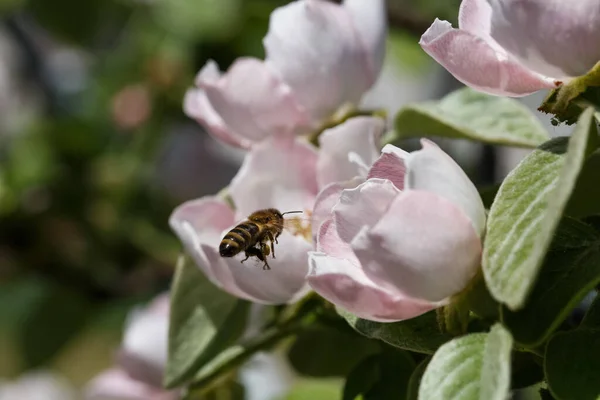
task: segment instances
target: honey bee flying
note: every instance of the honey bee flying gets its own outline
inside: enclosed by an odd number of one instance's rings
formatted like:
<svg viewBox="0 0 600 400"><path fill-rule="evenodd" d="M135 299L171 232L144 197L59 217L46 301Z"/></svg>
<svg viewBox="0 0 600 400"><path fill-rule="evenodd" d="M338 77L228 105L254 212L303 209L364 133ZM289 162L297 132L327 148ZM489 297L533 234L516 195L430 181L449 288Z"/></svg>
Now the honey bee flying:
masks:
<svg viewBox="0 0 600 400"><path fill-rule="evenodd" d="M244 221L235 227L226 234L220 243L219 248L219 252L222 257L232 257L244 251L246 257L242 262L246 261L250 257L257 257L260 261L264 262L263 269L266 270L270 269L266 257L271 254L275 259L275 250L274 245L278 243L277 239L282 232L284 227L284 215L294 213L302 213L302 211L293 211L282 213L278 209L271 208L255 211Z"/></svg>

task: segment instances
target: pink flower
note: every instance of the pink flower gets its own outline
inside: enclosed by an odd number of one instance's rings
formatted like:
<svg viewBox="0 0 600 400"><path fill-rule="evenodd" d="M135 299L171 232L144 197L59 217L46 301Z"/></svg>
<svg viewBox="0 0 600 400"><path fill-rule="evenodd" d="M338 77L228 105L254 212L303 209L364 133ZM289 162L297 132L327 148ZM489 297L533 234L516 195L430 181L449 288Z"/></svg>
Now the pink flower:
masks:
<svg viewBox="0 0 600 400"><path fill-rule="evenodd" d="M420 43L424 50L462 82L478 90L496 95L521 96L554 86L587 73L600 59L600 23L600 6L596 0L581 0L574 2L558 0L462 0L459 13L459 29L453 29L447 21L436 20L422 37Z"/></svg>
<svg viewBox="0 0 600 400"><path fill-rule="evenodd" d="M318 127L342 106L348 104L358 104L361 97L374 83L382 66L386 33L385 2L381 0L347 0L341 5L321 0L299 0L277 9L271 15L269 30L264 40L266 59L241 58L235 61L226 73L222 75L215 62L209 61L196 77L196 88L190 89L185 97L184 108L186 114L201 123L217 138L232 145L245 148L273 134L290 133L301 134Z"/></svg>
<svg viewBox="0 0 600 400"><path fill-rule="evenodd" d="M321 147L319 153L310 145L295 137L279 135L271 137L256 145L248 152L240 169L229 186L229 193L236 210L219 197L207 197L186 202L175 210L170 219L171 226L199 267L214 284L235 296L255 302L266 304L279 304L296 301L308 291L305 278L308 271L308 252L314 248L309 221L320 223L330 211L323 206L316 215L311 216L319 188L338 181L351 182L354 177L366 176L369 166L377 158L376 145L383 130L383 123L379 118L357 117L326 131L320 137ZM283 211L304 210L299 226L284 230L276 246L276 259L269 258L270 271L263 271L261 262L251 259L242 264L243 254L232 258L220 257L218 250L219 244L225 234L254 211L273 207Z"/></svg>
<svg viewBox="0 0 600 400"><path fill-rule="evenodd" d="M485 211L477 190L459 166L435 144L427 140L422 140L423 150L407 153L391 145L384 147L381 155L369 170L366 181L351 189L339 184L328 185L329 195L319 195L315 209L321 208L321 202L331 209L330 216L319 227L316 252L310 253L309 285L322 296L362 318L385 322L411 318L447 303L449 298L464 289L479 267L481 254L481 240L485 227ZM332 209L332 198L338 198Z"/></svg>
<svg viewBox="0 0 600 400"><path fill-rule="evenodd" d="M323 187L333 183L347 181L356 177L366 178L370 166L377 160L379 153L380 140L384 129L384 121L374 117L356 117L348 120L343 123L325 131L319 136L319 157L317 165L317 171L319 186Z"/></svg>
<svg viewBox="0 0 600 400"><path fill-rule="evenodd" d="M118 365L104 372L92 380L86 388L86 399L91 400L101 399L122 400L174 400L178 398L178 391L169 391L162 388L162 376L166 367L169 313L169 296L165 294L156 298L148 307L133 312L126 327L122 346L118 356Z"/></svg>
<svg viewBox="0 0 600 400"><path fill-rule="evenodd" d="M210 280L219 287L237 297L264 304L281 304L296 300L306 293L305 275L308 269L308 251L312 249L309 235L284 229L275 246L276 258L268 258L272 270L264 271L258 260L250 259L242 264L243 254L232 258L220 257L218 250L219 242L227 232L256 210L274 207L283 212L297 210L310 211L317 193L316 170L317 153L310 145L288 136L274 136L254 146L247 155L239 171L229 186L229 193L236 207L235 211L222 199L215 197L206 197L184 203L175 210L170 219L171 226L183 243L187 251Z"/></svg>
<svg viewBox="0 0 600 400"><path fill-rule="evenodd" d="M366 179L370 167L379 157L380 140L384 129L384 121L374 117L354 117L337 126L323 132L319 138L320 151L317 166L317 179L319 183L320 191L316 199L312 214L312 234L313 238L317 237L319 227L329 216L332 208L337 201L341 190L354 187Z"/></svg>

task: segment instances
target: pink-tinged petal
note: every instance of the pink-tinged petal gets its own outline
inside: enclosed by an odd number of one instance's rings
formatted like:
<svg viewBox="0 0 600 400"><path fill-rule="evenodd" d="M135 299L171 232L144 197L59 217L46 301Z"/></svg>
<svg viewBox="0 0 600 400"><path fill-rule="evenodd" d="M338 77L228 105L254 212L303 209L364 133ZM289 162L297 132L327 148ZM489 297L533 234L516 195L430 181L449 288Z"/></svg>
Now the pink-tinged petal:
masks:
<svg viewBox="0 0 600 400"><path fill-rule="evenodd" d="M387 25L386 4L384 0L372 0L368 1L362 0L344 0L343 7L347 10L354 23L354 27L358 32L364 46L371 69L373 84L382 68L385 53L385 48L387 32Z"/></svg>
<svg viewBox="0 0 600 400"><path fill-rule="evenodd" d="M388 144L382 149L380 157L374 162L368 173L367 179L377 178L390 180L399 190L403 190L405 186L405 180L406 170L405 159L408 157L409 153L392 145Z"/></svg>
<svg viewBox="0 0 600 400"><path fill-rule="evenodd" d="M209 133L219 140L236 147L247 148L251 147L252 141L239 136L233 133L221 117L214 109L208 100L204 90L195 88L187 91L184 98L184 102L183 106L185 114L194 119L206 128Z"/></svg>
<svg viewBox="0 0 600 400"><path fill-rule="evenodd" d="M246 58L241 58L236 60L227 72L217 81L201 81L201 88L205 91L207 98L214 109L231 130L240 136L252 141L259 141L271 135L294 131L308 123L306 113L297 102L289 86L279 79L274 71L267 65L258 59Z"/></svg>
<svg viewBox="0 0 600 400"><path fill-rule="evenodd" d="M164 316L168 319L170 312L170 296L168 292L158 295L152 300L148 306L148 312L150 312L157 316Z"/></svg>
<svg viewBox="0 0 600 400"><path fill-rule="evenodd" d="M151 304L144 308L134 310L129 316L123 339L122 347L118 355L119 363L133 378L158 387L161 387L163 371L166 367L169 317L169 300L168 295L163 295L156 298Z"/></svg>
<svg viewBox="0 0 600 400"><path fill-rule="evenodd" d="M260 352L255 355L238 370L238 377L239 381L244 387L244 400L270 400L285 399L290 391L296 380L296 375L285 355L278 353L270 353Z"/></svg>
<svg viewBox="0 0 600 400"><path fill-rule="evenodd" d="M244 293L236 284L229 270L221 268L219 264L211 263L205 250L207 248L218 254L217 248L225 232L234 226L235 222L233 210L223 201L214 197L205 197L200 199L189 201L176 208L169 220L170 226L182 242L187 252L212 283L237 297L244 297Z"/></svg>
<svg viewBox="0 0 600 400"><path fill-rule="evenodd" d="M235 147L249 148L252 142L247 139L235 134L221 117L214 109L206 96L204 90L196 87L188 90L185 95L183 105L185 114L197 121L207 129L207 131L220 140ZM213 83L217 81L221 75L217 65L214 61L209 60L196 76L195 82L196 86L199 86L204 83Z"/></svg>
<svg viewBox="0 0 600 400"><path fill-rule="evenodd" d="M600 3L596 0L565 1L561 0L503 0L491 2L491 36L507 51L516 57L526 66L535 72L561 80L586 74L600 59Z"/></svg>
<svg viewBox="0 0 600 400"><path fill-rule="evenodd" d="M307 279L310 286L323 297L335 304L342 307L360 317L375 321L388 322L411 318L433 309L436 305L408 298L399 292L392 289L385 289L371 280L362 270L349 245L338 236L334 221L330 219L323 223L319 232L318 252L311 252L309 257L310 263L310 269Z"/></svg>
<svg viewBox="0 0 600 400"><path fill-rule="evenodd" d="M177 400L179 396L177 391L167 391L159 387L154 387L133 379L124 371L119 369L110 369L95 378L88 384L85 390L85 400Z"/></svg>
<svg viewBox="0 0 600 400"><path fill-rule="evenodd" d="M428 192L409 190L396 197L385 214L377 224L370 229L363 229L352 242L352 248L368 276L383 287L392 288L410 297L432 302L442 301L464 289L476 273L480 265L481 253L481 242L470 221L461 210L443 197Z"/></svg>
<svg viewBox="0 0 600 400"><path fill-rule="evenodd" d="M406 161L408 170L406 185L407 189L427 191L436 194L445 198L462 210L471 221L480 238L485 230L486 218L485 209L479 193L467 175L453 159L431 141L425 139L421 141L423 148L410 154Z"/></svg>
<svg viewBox="0 0 600 400"><path fill-rule="evenodd" d="M541 75L529 69L508 54L490 38L476 35L466 30L453 29L449 22L436 19L433 24L423 35L419 43L424 50L461 82L477 90L491 94L505 96L523 96L542 89L556 87L553 79Z"/></svg>
<svg viewBox="0 0 600 400"><path fill-rule="evenodd" d="M339 235L334 220L331 218L325 221L324 221L319 230L318 235L316 248L317 252L321 252L335 258L347 260L353 264L359 265L359 262L354 253L349 243L342 240Z"/></svg>
<svg viewBox="0 0 600 400"><path fill-rule="evenodd" d="M313 239L317 237L321 224L332 216L332 208L336 205L343 190L357 187L359 185L365 181L361 178L354 178L354 179L342 182L335 182L328 185L321 190L315 199L315 203L312 214L311 226Z"/></svg>
<svg viewBox="0 0 600 400"><path fill-rule="evenodd" d="M319 186L323 187L333 182L345 181L358 176L365 177L369 167L378 157L379 141L384 128L384 123L380 118L366 117L352 118L337 126L326 130L319 137L320 150L317 166L317 174Z"/></svg>
<svg viewBox="0 0 600 400"><path fill-rule="evenodd" d="M269 256L267 260L271 269L263 271L263 263L254 257L249 259L243 263L240 262L245 258L243 254L230 258L225 258L220 256L216 247L202 245L203 250L213 271L218 270L227 275L231 285L237 289L235 296L263 304L282 304L296 301L304 295L308 289L305 279L308 268L308 253L312 248L311 244L301 236L296 236L284 230L275 246L275 258ZM229 285L224 289L229 290Z"/></svg>
<svg viewBox="0 0 600 400"><path fill-rule="evenodd" d="M385 289L368 278L362 270L356 265L347 260L328 256L324 253L310 252L310 270L307 280L312 289L324 298L361 318L381 322L392 322L415 317L433 309L438 306L429 303L401 296L394 291Z"/></svg>
<svg viewBox="0 0 600 400"><path fill-rule="evenodd" d="M221 79L222 74L217 64L214 60L208 60L201 70L198 73L195 78L195 85L199 87L205 83L209 83L216 82L220 77Z"/></svg>
<svg viewBox="0 0 600 400"><path fill-rule="evenodd" d="M230 194L236 206L238 218L244 218L256 210L273 207L283 212L297 210L312 210L314 199L318 192L318 186L316 180L316 171L317 155L316 151L312 146L293 137L278 135L270 138L254 146L247 155L239 171L232 181L229 187Z"/></svg>
<svg viewBox="0 0 600 400"><path fill-rule="evenodd" d="M189 250L193 250L198 247L199 243L207 243L211 245L218 246L221 239L221 233L235 223L234 214L231 208L221 198L209 196L186 202L176 208L170 216L169 223L172 228Z"/></svg>
<svg viewBox="0 0 600 400"><path fill-rule="evenodd" d="M313 123L317 124L330 116L344 103L357 104L361 96L373 83L374 79L362 41L347 10L343 6L325 1L308 0L293 2L277 9L271 14L269 29L264 41L267 56L265 62L279 72L282 79L291 86L297 99L313 117Z"/></svg>
<svg viewBox="0 0 600 400"><path fill-rule="evenodd" d="M458 19L459 25L459 29L467 31L479 36L485 37L489 37L491 33L491 22L492 8L490 4L487 0L463 0L460 6Z"/></svg>
<svg viewBox="0 0 600 400"><path fill-rule="evenodd" d="M337 203L333 208L333 214L339 236L346 242L350 242L359 232L364 226L368 227L374 225L382 217L393 200L400 192L389 180L377 179L371 179L352 189L343 190Z"/></svg>
<svg viewBox="0 0 600 400"><path fill-rule="evenodd" d="M126 372L131 379L150 386L158 388L162 387L162 383L164 372L164 366L160 369L142 358L138 357L138 354L130 353L123 349L120 349L116 356L116 363L122 370Z"/></svg>

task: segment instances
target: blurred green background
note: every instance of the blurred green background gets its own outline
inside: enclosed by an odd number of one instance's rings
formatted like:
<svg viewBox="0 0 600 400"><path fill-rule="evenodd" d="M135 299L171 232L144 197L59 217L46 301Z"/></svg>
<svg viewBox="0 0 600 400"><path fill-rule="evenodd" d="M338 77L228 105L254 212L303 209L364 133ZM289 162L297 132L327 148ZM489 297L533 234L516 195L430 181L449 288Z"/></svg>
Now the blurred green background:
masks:
<svg viewBox="0 0 600 400"><path fill-rule="evenodd" d="M288 2L277 0L0 0L0 285L0 379L11 379L30 369L53 368L78 387L112 363L127 312L135 305L168 288L179 245L166 222L173 207L185 200L215 192L228 183L240 164L242 153L220 146L182 112L182 98L197 72L207 59L215 59L223 70L238 56L263 57L262 39L267 31L270 11ZM385 101L393 103L438 95L439 89L425 86L435 64L417 47L418 38L435 17L452 21L456 18L459 0L389 0L390 33L387 71L412 85L412 92Z"/></svg>

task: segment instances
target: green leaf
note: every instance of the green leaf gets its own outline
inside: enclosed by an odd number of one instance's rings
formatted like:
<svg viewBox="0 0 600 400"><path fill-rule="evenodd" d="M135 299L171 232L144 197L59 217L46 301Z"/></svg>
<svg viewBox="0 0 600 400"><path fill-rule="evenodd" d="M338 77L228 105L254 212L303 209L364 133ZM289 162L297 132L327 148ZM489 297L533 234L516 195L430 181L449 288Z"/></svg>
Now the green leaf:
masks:
<svg viewBox="0 0 600 400"><path fill-rule="evenodd" d="M469 310L476 314L478 316L483 319L494 321L499 320L500 304L494 300L489 291L481 274L479 274L472 283L470 287L464 292L464 300Z"/></svg>
<svg viewBox="0 0 600 400"><path fill-rule="evenodd" d="M536 283L529 301L523 309L513 312L504 307L501 313L503 322L511 331L516 341L524 345L533 347L543 342L561 323L595 285L600 282L600 251L597 243L589 248L550 252L546 258L539 277Z"/></svg>
<svg viewBox="0 0 600 400"><path fill-rule="evenodd" d="M513 352L511 358L511 389L520 389L528 387L540 382L544 379L544 373L542 365L543 359L527 352Z"/></svg>
<svg viewBox="0 0 600 400"><path fill-rule="evenodd" d="M512 310L522 308L537 276L540 267L587 154L591 148L595 148L597 140L597 132L592 120L593 110L589 109L582 114L571 139L559 138L549 141L535 150L518 165L507 177L503 183L489 212L488 225L483 254L483 271L490 293L499 301L506 304Z"/></svg>
<svg viewBox="0 0 600 400"><path fill-rule="evenodd" d="M581 323L581 327L592 328L600 328L600 296L596 295L592 303L588 309Z"/></svg>
<svg viewBox="0 0 600 400"><path fill-rule="evenodd" d="M600 344L600 329L578 329L573 331L556 333L549 341L546 349L545 370L549 388L554 396L562 400L576 399L581 400L596 400L600 393Z"/></svg>
<svg viewBox="0 0 600 400"><path fill-rule="evenodd" d="M282 325L268 329L262 332L255 337L251 337L225 349L208 362L203 365L195 375L189 388L200 389L210 386L221 377L228 374L239 367L259 351L267 351L281 341L289 336L293 335L305 328L303 318L296 320L293 319Z"/></svg>
<svg viewBox="0 0 600 400"><path fill-rule="evenodd" d="M600 185L597 184L600 180L600 151L597 150L588 157L580 174L570 199L565 209L565 213L574 217L583 217L598 214L600 214Z"/></svg>
<svg viewBox="0 0 600 400"><path fill-rule="evenodd" d="M512 343L512 339L509 332L498 324L493 326L489 334L481 333L471 334L455 339L444 345L436 352L424 373L419 390L419 400L425 400L433 399L458 400L482 399L489 400L503 400L508 397L510 382L510 358Z"/></svg>
<svg viewBox="0 0 600 400"><path fill-rule="evenodd" d="M462 88L448 95L441 100L409 105L401 109L395 117L395 133L392 141L411 137L434 136L473 140L496 144L526 147L535 147L548 139L548 134L538 119L522 104L514 99L487 95L468 88Z"/></svg>
<svg viewBox="0 0 600 400"><path fill-rule="evenodd" d="M201 367L237 340L242 334L246 324L246 320L249 303L234 298L213 285L192 262L186 261L186 257L181 257L177 266L171 292L171 307L169 333L169 356L165 379L165 386L171 388L180 384L193 377Z"/></svg>
<svg viewBox="0 0 600 400"><path fill-rule="evenodd" d="M404 399L407 392L411 375L415 367L414 361L407 352L399 350L392 350L386 349L386 351L377 355L373 355L363 360L348 376L344 387L343 400L353 400L359 398L366 400L395 400Z"/></svg>
<svg viewBox="0 0 600 400"><path fill-rule="evenodd" d="M357 364L354 368L347 376L344 387L342 400L353 400L372 389L380 378L379 363L379 355L372 355L362 360L359 364Z"/></svg>
<svg viewBox="0 0 600 400"><path fill-rule="evenodd" d="M425 371L431 360L431 357L428 357L421 361L413 371L408 384L407 396L407 400L418 400L418 393L422 377Z"/></svg>
<svg viewBox="0 0 600 400"><path fill-rule="evenodd" d="M410 377L415 367L414 361L407 352L399 350L393 351L387 350L379 355L379 378L373 386L366 392L362 395L364 400L395 400L404 399L408 391Z"/></svg>
<svg viewBox="0 0 600 400"><path fill-rule="evenodd" d="M555 233L552 241L550 247L551 250L565 250L583 248L588 247L596 243L600 240L600 233L591 225L570 217L563 217Z"/></svg>
<svg viewBox="0 0 600 400"><path fill-rule="evenodd" d="M382 323L361 319L343 310L338 309L338 313L358 332L368 337L381 340L395 347L420 353L433 354L439 346L451 339L453 337L446 333L442 333L439 328L435 311L429 312L418 317L403 321L391 323Z"/></svg>
<svg viewBox="0 0 600 400"><path fill-rule="evenodd" d="M377 342L366 338L347 328L343 331L329 327L313 326L300 334L292 345L288 352L288 359L296 371L302 375L316 377L346 376L363 358L378 352L380 348Z"/></svg>

